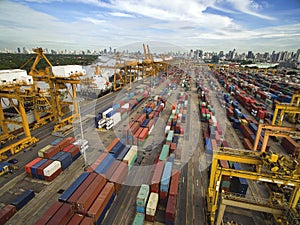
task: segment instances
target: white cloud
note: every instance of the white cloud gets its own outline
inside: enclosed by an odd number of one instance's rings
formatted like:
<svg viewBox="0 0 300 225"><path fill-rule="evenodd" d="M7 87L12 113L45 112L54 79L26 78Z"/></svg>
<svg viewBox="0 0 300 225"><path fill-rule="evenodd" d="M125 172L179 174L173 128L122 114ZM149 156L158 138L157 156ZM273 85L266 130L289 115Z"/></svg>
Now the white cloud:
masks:
<svg viewBox="0 0 300 225"><path fill-rule="evenodd" d="M105 23L105 20L101 20L89 17L85 17L80 19L80 20L84 21L97 25Z"/></svg>
<svg viewBox="0 0 300 225"><path fill-rule="evenodd" d="M116 17L124 17L131 18L135 18L135 16L130 14L118 12L113 12L109 13L109 14Z"/></svg>
<svg viewBox="0 0 300 225"><path fill-rule="evenodd" d="M277 18L273 17L258 13L257 11L260 9L262 9L262 5L260 5L254 1L252 0L224 0L230 3L235 9L243 13L257 17L262 19L271 20L277 20L275 19Z"/></svg>

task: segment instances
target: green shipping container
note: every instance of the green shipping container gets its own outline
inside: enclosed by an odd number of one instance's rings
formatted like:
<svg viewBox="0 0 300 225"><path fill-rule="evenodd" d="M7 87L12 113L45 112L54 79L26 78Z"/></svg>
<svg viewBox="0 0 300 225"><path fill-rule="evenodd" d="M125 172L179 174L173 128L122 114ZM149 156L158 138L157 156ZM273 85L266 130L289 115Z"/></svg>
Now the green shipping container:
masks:
<svg viewBox="0 0 300 225"><path fill-rule="evenodd" d="M166 141L168 142L172 142L173 141L174 131L175 130L170 130L168 133L168 135Z"/></svg>
<svg viewBox="0 0 300 225"><path fill-rule="evenodd" d="M149 185L145 184L142 184L138 193L136 202L137 206L145 207L147 203L147 200L149 196L150 190Z"/></svg>
<svg viewBox="0 0 300 225"><path fill-rule="evenodd" d="M159 160L164 161L166 161L169 154L169 145L163 145L163 147L159 157Z"/></svg>

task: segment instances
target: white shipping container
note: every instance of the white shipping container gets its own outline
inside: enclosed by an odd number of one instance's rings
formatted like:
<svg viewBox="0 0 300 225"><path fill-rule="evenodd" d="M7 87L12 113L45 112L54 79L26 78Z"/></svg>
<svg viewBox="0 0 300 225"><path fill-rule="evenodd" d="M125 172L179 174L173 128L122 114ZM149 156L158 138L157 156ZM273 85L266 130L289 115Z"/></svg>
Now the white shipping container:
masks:
<svg viewBox="0 0 300 225"><path fill-rule="evenodd" d="M217 125L217 120L215 116L212 116L212 118L213 126L216 127Z"/></svg>
<svg viewBox="0 0 300 225"><path fill-rule="evenodd" d="M80 74L85 75L86 73L82 66L78 65L66 65L64 66L54 66L52 67L52 71L54 75L54 76L59 77L69 77L73 75L78 75Z"/></svg>
<svg viewBox="0 0 300 225"><path fill-rule="evenodd" d="M118 112L114 114L111 118L114 122L114 126L120 122L121 120L121 116L120 112Z"/></svg>
<svg viewBox="0 0 300 225"><path fill-rule="evenodd" d="M146 214L151 216L155 216L156 211L158 203L158 197L159 199L158 193L151 192L146 208Z"/></svg>
<svg viewBox="0 0 300 225"><path fill-rule="evenodd" d="M53 161L51 164L46 167L43 171L44 176L48 176L49 177L55 173L55 172L61 168L61 162L57 161Z"/></svg>
<svg viewBox="0 0 300 225"><path fill-rule="evenodd" d="M103 112L102 115L103 118L106 118L106 114L107 114L112 111L113 111L113 108L109 108L109 109Z"/></svg>
<svg viewBox="0 0 300 225"><path fill-rule="evenodd" d="M152 132L154 127L154 125L152 125L151 128L150 127L148 134L149 132L149 136Z"/></svg>
<svg viewBox="0 0 300 225"><path fill-rule="evenodd" d="M13 69L11 70L0 70L0 85L3 84L9 84L20 83L24 82L28 85L33 84L33 78L27 74L26 70L17 69Z"/></svg>
<svg viewBox="0 0 300 225"><path fill-rule="evenodd" d="M129 166L131 163L132 165L132 161L135 160L135 155L136 157L137 153L138 150L136 145L133 145L128 152L123 159L123 161L127 162Z"/></svg>
<svg viewBox="0 0 300 225"><path fill-rule="evenodd" d="M170 130L171 127L170 126L166 126L165 129L165 134L167 134Z"/></svg>
<svg viewBox="0 0 300 225"><path fill-rule="evenodd" d="M129 103L125 103L121 108L128 109L129 107Z"/></svg>
<svg viewBox="0 0 300 225"><path fill-rule="evenodd" d="M163 106L164 109L165 105L164 103L163 103L159 104Z"/></svg>

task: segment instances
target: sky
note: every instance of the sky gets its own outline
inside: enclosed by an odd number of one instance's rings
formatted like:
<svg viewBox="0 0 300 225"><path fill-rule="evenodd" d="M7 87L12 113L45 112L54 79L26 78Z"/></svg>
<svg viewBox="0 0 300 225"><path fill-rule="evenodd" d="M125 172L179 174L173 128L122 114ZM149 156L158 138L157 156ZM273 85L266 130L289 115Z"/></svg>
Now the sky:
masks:
<svg viewBox="0 0 300 225"><path fill-rule="evenodd" d="M294 0L22 0L0 0L0 49L9 49L38 47L62 50L99 50L110 47L120 49L125 48L143 51L142 43L149 44L151 51L179 49L201 49L205 51L227 51L235 49L239 52L246 52L250 50L255 52L288 51L295 51L300 48L300 0Z"/></svg>

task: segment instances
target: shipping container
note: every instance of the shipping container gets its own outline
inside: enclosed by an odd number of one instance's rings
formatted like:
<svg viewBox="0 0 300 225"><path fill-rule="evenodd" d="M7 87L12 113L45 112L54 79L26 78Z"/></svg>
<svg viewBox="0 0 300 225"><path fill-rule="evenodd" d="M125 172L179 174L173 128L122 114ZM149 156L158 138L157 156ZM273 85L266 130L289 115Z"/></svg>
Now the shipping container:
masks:
<svg viewBox="0 0 300 225"><path fill-rule="evenodd" d="M75 213L77 214L74 214L70 221L69 220L68 225L80 225L82 220L84 219L84 215L79 214Z"/></svg>
<svg viewBox="0 0 300 225"><path fill-rule="evenodd" d="M113 155L115 157L119 154L120 154L121 151L125 148L125 144L123 144L120 140L111 150L109 153Z"/></svg>
<svg viewBox="0 0 300 225"><path fill-rule="evenodd" d="M72 217L74 213L70 204L63 203L63 204L50 220L48 221L47 225L64 225L68 223L68 222Z"/></svg>
<svg viewBox="0 0 300 225"><path fill-rule="evenodd" d="M149 198L146 208L146 220L152 222L154 222L157 209L159 197L157 193L151 192Z"/></svg>
<svg viewBox="0 0 300 225"><path fill-rule="evenodd" d="M39 220L36 221L34 225L43 225L47 224L47 223L55 214L61 207L64 204L61 202L54 202L46 211Z"/></svg>
<svg viewBox="0 0 300 225"><path fill-rule="evenodd" d="M133 165L135 161L137 158L138 150L137 146L133 145L132 145L130 149L123 159L123 162L127 164L128 165L128 169L130 169Z"/></svg>
<svg viewBox="0 0 300 225"><path fill-rule="evenodd" d="M133 225L143 225L145 220L145 214L141 213L136 213L135 218L134 216L134 220L132 224Z"/></svg>
<svg viewBox="0 0 300 225"><path fill-rule="evenodd" d="M92 218L94 223L99 224L101 223L108 209L114 198L114 184L108 182L100 193L97 197L95 201L88 211L87 214L88 216Z"/></svg>
<svg viewBox="0 0 300 225"><path fill-rule="evenodd" d="M65 190L63 194L59 197L59 201L62 202L66 202L69 197L74 193L84 180L88 177L90 173L86 172L83 173L70 185L68 189Z"/></svg>
<svg viewBox="0 0 300 225"><path fill-rule="evenodd" d="M166 199L169 189L171 177L172 171L172 166L173 166L172 162L166 162L165 165L162 176L161 180L160 189L160 199Z"/></svg>
<svg viewBox="0 0 300 225"><path fill-rule="evenodd" d="M115 186L115 192L118 193L119 189L120 191L121 186L125 180L128 174L128 165L126 163L122 162L121 162L119 166L115 171L110 180L110 182L113 182Z"/></svg>
<svg viewBox="0 0 300 225"><path fill-rule="evenodd" d="M44 158L50 159L52 157L60 151L60 149L59 145L55 145L57 146L53 146L45 151L44 152Z"/></svg>
<svg viewBox="0 0 300 225"><path fill-rule="evenodd" d="M180 176L180 171L178 170L173 170L172 172L172 176L170 184L170 188L169 193L170 196L175 196L175 198L178 194L178 188Z"/></svg>
<svg viewBox="0 0 300 225"><path fill-rule="evenodd" d="M25 165L25 170L28 176L32 177L31 167L33 166L42 160L42 158L36 158L30 162L29 163Z"/></svg>
<svg viewBox="0 0 300 225"><path fill-rule="evenodd" d="M72 158L71 153L67 152L60 152L58 153L50 159L58 161L61 163L61 169L64 170L69 167L72 163Z"/></svg>
<svg viewBox="0 0 300 225"><path fill-rule="evenodd" d="M115 160L114 156L111 154L107 154L107 155L99 165L95 168L94 172L100 174L105 174Z"/></svg>
<svg viewBox="0 0 300 225"><path fill-rule="evenodd" d="M138 193L136 201L137 208L137 212L144 213L145 213L145 209L148 198L149 197L150 189L149 185L143 184L142 184Z"/></svg>
<svg viewBox="0 0 300 225"><path fill-rule="evenodd" d="M106 179L103 177L99 175L97 175L95 179L93 181L87 188L75 203L75 208L76 212L77 212L84 215L88 210L93 203L104 187L106 183Z"/></svg>
<svg viewBox="0 0 300 225"><path fill-rule="evenodd" d="M121 162L122 161L116 160L115 160L110 167L106 172L104 176L105 176L105 178L109 181L116 170L119 166Z"/></svg>
<svg viewBox="0 0 300 225"><path fill-rule="evenodd" d="M174 196L169 196L168 199L166 210L165 219L165 223L168 224L174 224L175 221L176 209L177 198Z"/></svg>
<svg viewBox="0 0 300 225"><path fill-rule="evenodd" d="M44 147L38 151L38 156L42 158L44 158L44 152L54 146L51 145L48 145Z"/></svg>
<svg viewBox="0 0 300 225"><path fill-rule="evenodd" d="M0 209L0 224L5 224L16 212L16 207L13 205L6 205L6 206Z"/></svg>
<svg viewBox="0 0 300 225"><path fill-rule="evenodd" d="M91 166L87 168L87 172L93 172L98 165L102 162L107 155L109 153L101 153L100 155L96 160Z"/></svg>
<svg viewBox="0 0 300 225"><path fill-rule="evenodd" d="M32 166L31 167L31 173L32 177L36 178L38 177L37 174L37 168L44 164L44 163L48 161L48 159L43 159L41 160Z"/></svg>
<svg viewBox="0 0 300 225"><path fill-rule="evenodd" d="M27 190L25 191L14 200L10 204L15 206L17 211L18 211L23 207L31 200L35 197L34 191L30 190Z"/></svg>
<svg viewBox="0 0 300 225"><path fill-rule="evenodd" d="M125 156L128 152L130 148L129 144L128 146L127 144L121 152L120 151L118 155L115 155L116 159L122 161Z"/></svg>
<svg viewBox="0 0 300 225"><path fill-rule="evenodd" d="M159 184L161 180L162 175L165 163L165 161L159 161L156 165L154 173L152 178L151 185L150 190L151 188L151 192L159 193Z"/></svg>
<svg viewBox="0 0 300 225"><path fill-rule="evenodd" d="M120 140L119 138L115 138L105 149L105 153L106 151L107 153L111 151L113 148Z"/></svg>
<svg viewBox="0 0 300 225"><path fill-rule="evenodd" d="M97 174L95 173L90 173L89 175L80 185L67 200L67 202L71 204L75 204L76 202L85 191L90 185L97 176Z"/></svg>
<svg viewBox="0 0 300 225"><path fill-rule="evenodd" d="M167 144L163 145L162 151L161 151L160 155L159 160L164 161L166 161L168 156L169 156L169 145L165 145Z"/></svg>
<svg viewBox="0 0 300 225"><path fill-rule="evenodd" d="M57 170L61 169L61 163L58 161L52 161L48 166L43 169L43 173L42 171L43 176L47 176L49 177L53 175Z"/></svg>

